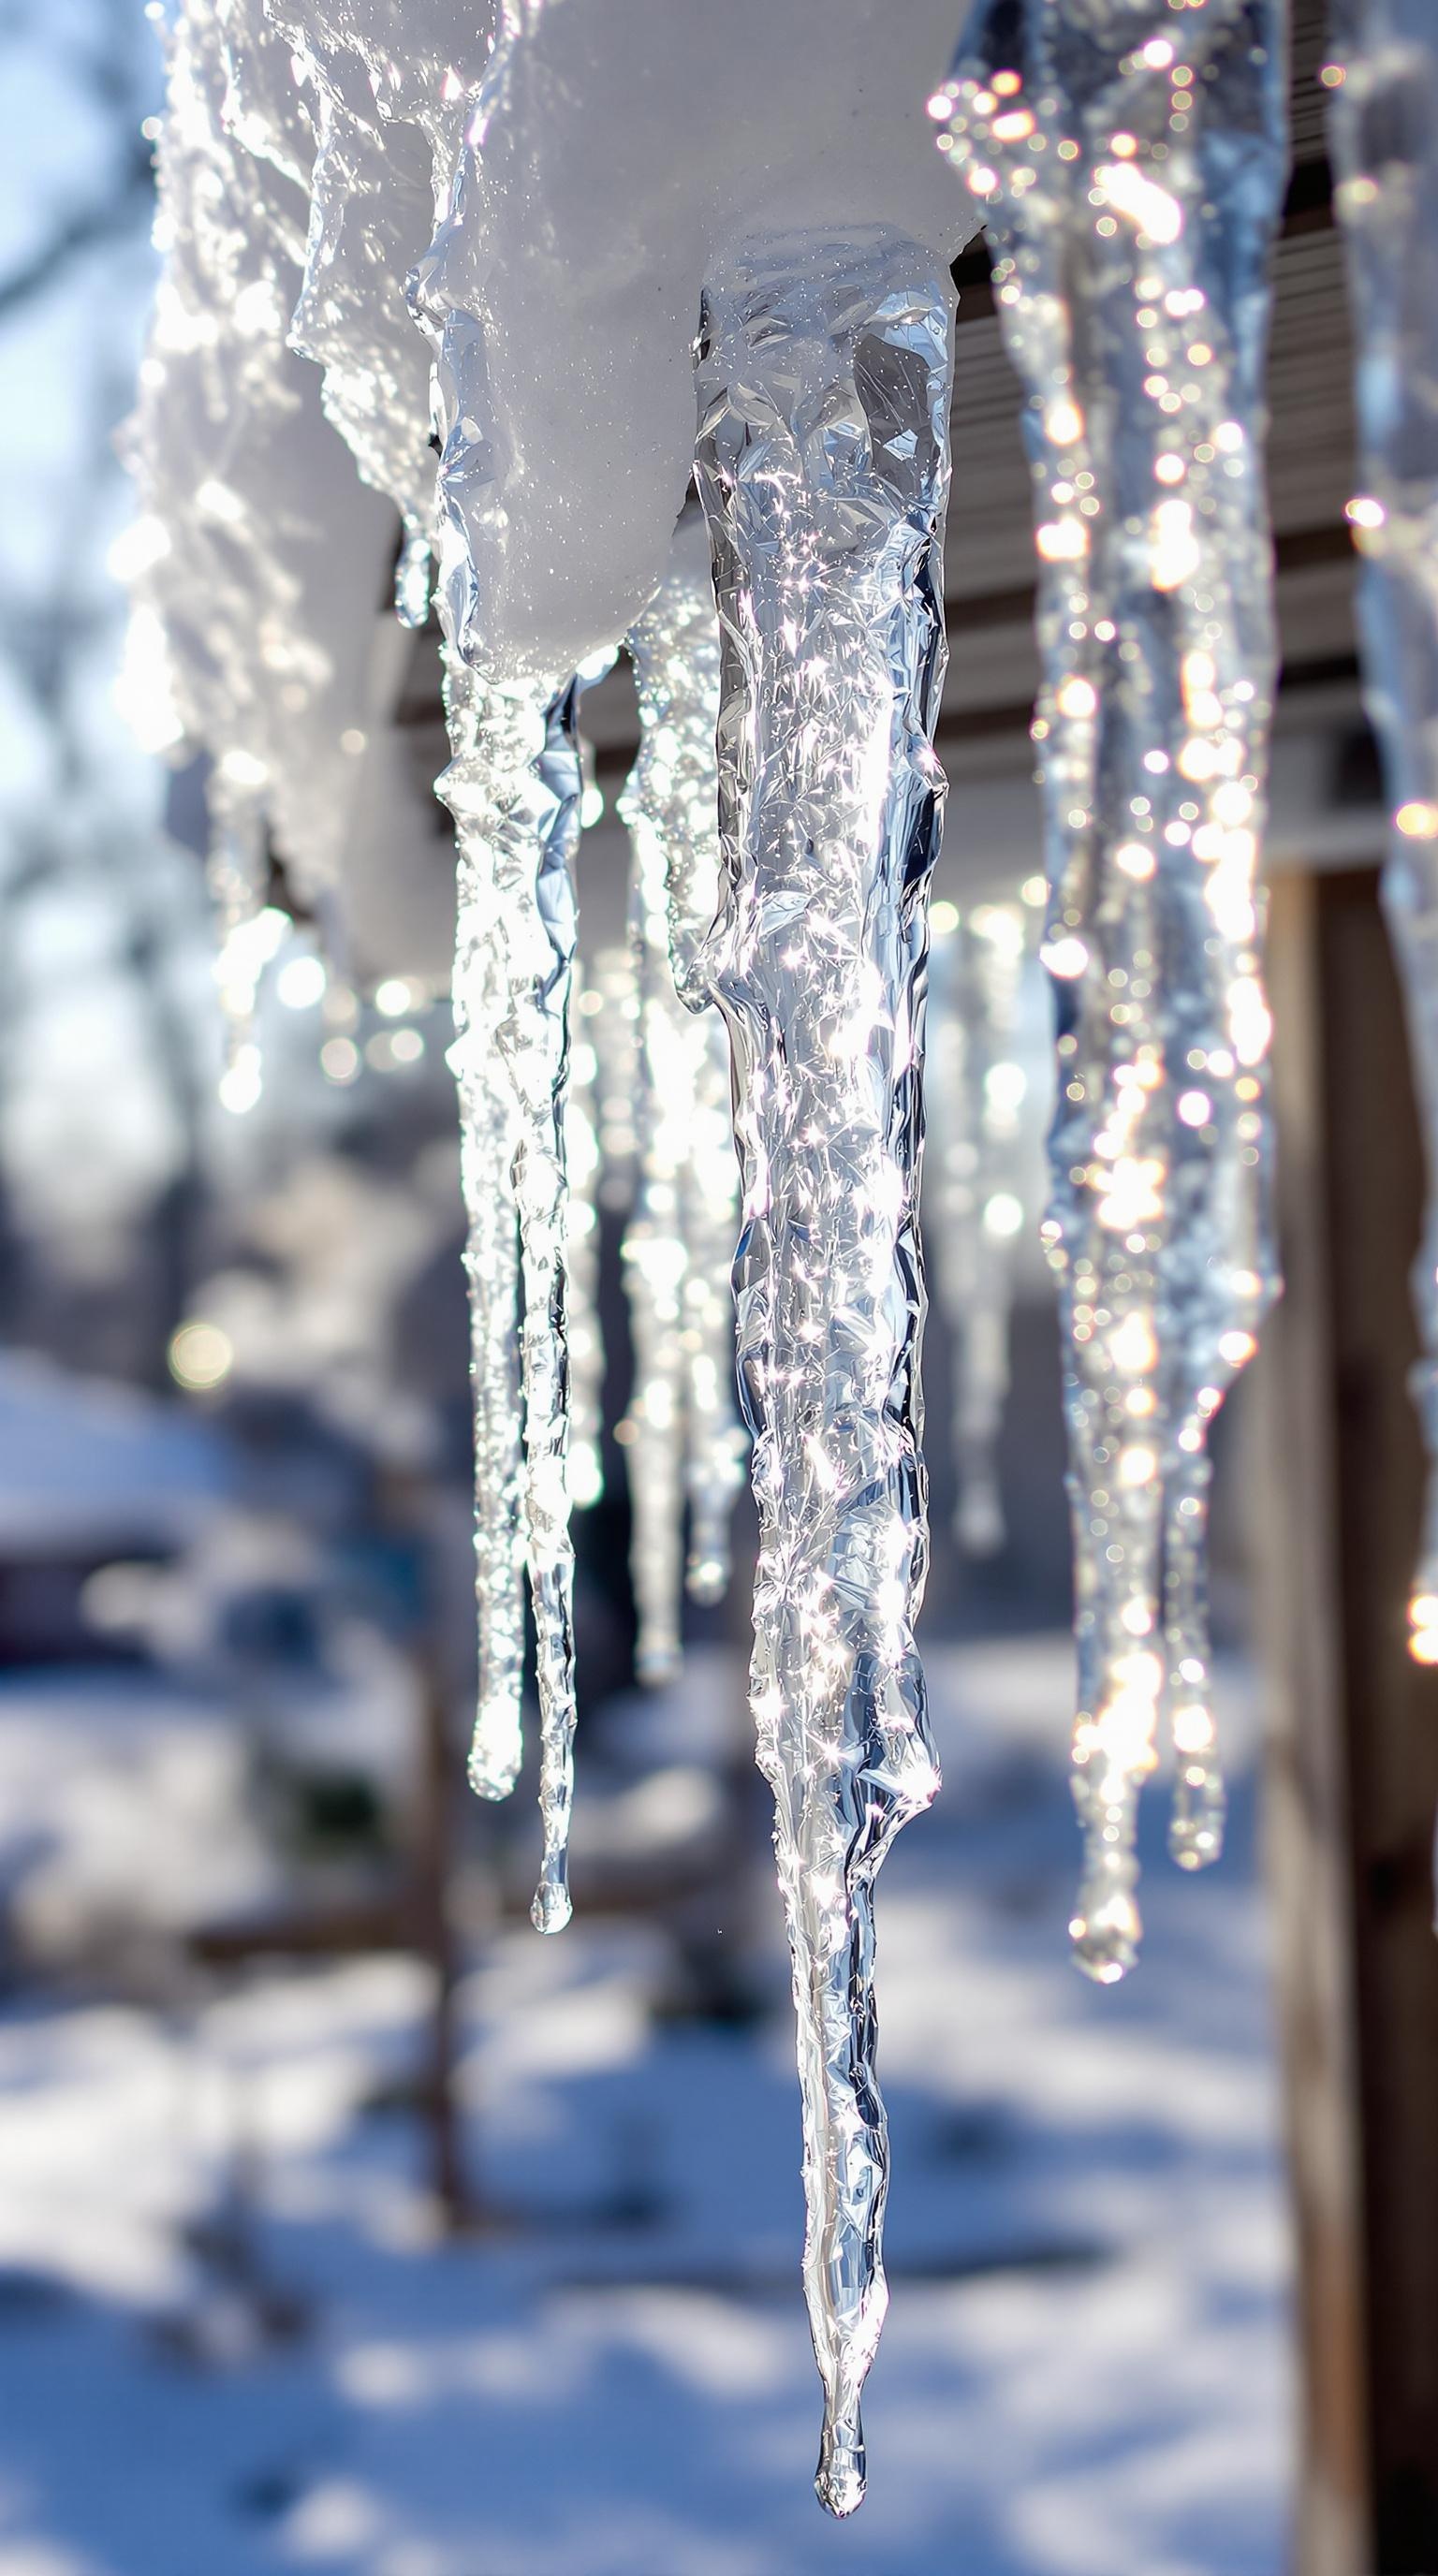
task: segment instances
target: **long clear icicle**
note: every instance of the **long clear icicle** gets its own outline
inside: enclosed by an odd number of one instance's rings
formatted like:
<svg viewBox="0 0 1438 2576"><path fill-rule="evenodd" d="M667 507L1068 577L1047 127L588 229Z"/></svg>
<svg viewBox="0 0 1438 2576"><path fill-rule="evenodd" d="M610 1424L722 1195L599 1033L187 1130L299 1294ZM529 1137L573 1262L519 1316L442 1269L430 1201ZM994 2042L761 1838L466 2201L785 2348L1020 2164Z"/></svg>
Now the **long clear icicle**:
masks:
<svg viewBox="0 0 1438 2576"><path fill-rule="evenodd" d="M1359 617L1367 706L1381 745L1392 827L1381 895L1404 986L1429 1171L1429 1209L1413 1282L1424 1355L1413 1375L1430 1464L1424 1524L1410 1598L1410 1647L1417 1661L1438 1663L1438 14L1431 0L1334 0L1330 114L1338 213L1346 234L1352 290L1361 489L1348 508L1360 555Z"/></svg>
<svg viewBox="0 0 1438 2576"><path fill-rule="evenodd" d="M571 1505L589 1509L603 1491L602 1442L604 1355L598 1303L599 1259L599 1200L602 1176L598 1053L588 1022L602 997L576 964L571 987L569 1078L564 1112L568 1197L566 1236L566 1312L569 1370L569 1432L567 1478Z"/></svg>
<svg viewBox="0 0 1438 2576"><path fill-rule="evenodd" d="M545 1844L533 1920L546 1932L568 1921L567 1858L574 1726L573 1564L567 1483L567 1370L564 1297L567 1206L564 1121L570 983L575 941L573 858L578 837L581 782L575 715L578 682L554 692L538 684L492 685L462 672L450 657L450 708L454 757L439 786L459 829L454 1062L464 1121L475 1361L477 1533L482 1640L490 1659L482 1678L471 1778L483 1795L505 1795L518 1772L523 1629L513 1568L515 1215L524 1313L519 1345L524 1431L518 1514L535 1621L541 1728L540 1802Z"/></svg>
<svg viewBox="0 0 1438 2576"><path fill-rule="evenodd" d="M728 1583L730 1518L743 1473L744 1443L734 1407L734 1328L729 1276L738 1212L727 1032L695 978L699 946L713 924L719 897L716 734L719 704L719 635L705 529L698 519L681 523L667 577L628 640L637 680L641 726L639 756L620 806L635 853L630 918L638 1001L638 1191L623 1250L636 1361L629 1459L639 1672L652 1681L674 1672L680 1656L680 1573L685 1503L691 1517L687 1585L693 1597L713 1601Z"/></svg>
<svg viewBox="0 0 1438 2576"><path fill-rule="evenodd" d="M1051 899L1045 952L1058 1000L1059 1097L1051 1137L1053 1192L1045 1234L1064 1302L1079 1661L1075 1783L1086 1861L1073 1932L1078 1964L1107 1983L1137 1957L1135 1806L1166 1700L1178 1756L1173 1855L1192 1868L1216 1857L1221 1834L1203 1578L1208 1425L1277 1286L1265 1206L1267 1040L1255 879L1274 665L1271 558L1261 474L1269 251L1285 180L1286 48L1282 0L1067 0L978 0L946 89L931 103L958 178L985 207L1005 341L1029 396L1024 420L1035 485L1043 688L1034 729L1043 765Z"/></svg>
<svg viewBox="0 0 1438 2576"><path fill-rule="evenodd" d="M484 694L464 666L451 661L446 673L446 704L452 759L436 786L456 822L457 935L452 997L456 1033L449 1057L458 1092L470 1312L474 1439L476 1584L479 1627L479 1691L468 1773L478 1795L501 1799L513 1790L522 1762L522 1701L525 1641L521 1507L518 1223L512 1190L514 1112L507 1084L496 1078L493 1041L502 1001L495 942L486 932L486 912L494 907L495 841L502 822L496 806L506 783L493 777L493 745L484 738Z"/></svg>
<svg viewBox="0 0 1438 2576"><path fill-rule="evenodd" d="M610 666L613 655L601 655L582 677L497 679L466 660L462 639L480 632L453 492L485 469L487 450L460 392L468 323L447 307L440 289L444 226L406 282L410 308L434 355L433 400L440 454L436 604L444 639L454 760L439 785L460 829L455 966L456 1064L463 1113L493 1117L495 1097L506 1093L512 1155L495 1200L469 1206L471 1284L502 1233L500 1295L506 1294L511 1224L517 1214L523 1315L519 1346L522 1428L519 1516L536 1638L543 1852L531 1917L542 1932L559 1931L572 1914L567 1875L576 1710L573 1624L574 1552L570 1526L566 1264L570 1221L565 1119L577 922L573 863L580 833L583 782L576 712L581 689ZM514 1784L519 1683L508 1662L496 1675L504 1696L491 1708L483 1680L471 1779L481 1794L502 1795ZM477 1486L484 1476L485 1432L476 1440ZM477 1535L488 1505L479 1491ZM481 1544L479 1574L482 1595L487 1561ZM476 1370L477 1402L487 1383Z"/></svg>
<svg viewBox="0 0 1438 2576"><path fill-rule="evenodd" d="M1014 1055L1029 919L1021 902L976 904L940 923L937 905L930 963L924 1239L935 1253L939 1300L950 1329L953 1377L953 1452L958 1484L954 1516L955 1537L966 1555L991 1556L1003 1545L1005 1532L995 1452L1010 1382L1009 1331L1015 1245L1026 1213L1015 1192L1014 1161L1027 1078Z"/></svg>
<svg viewBox="0 0 1438 2576"><path fill-rule="evenodd" d="M219 933L214 968L223 1026L224 1064L218 1089L221 1104L241 1114L253 1107L262 1087L261 1055L256 1033L256 1008L260 978L266 960L262 916L269 873L269 836L263 789L266 773L250 754L232 750L213 764L206 789L209 830L206 875Z"/></svg>
<svg viewBox="0 0 1438 2576"><path fill-rule="evenodd" d="M826 2403L817 2492L835 2514L859 2504L865 2477L859 2400L887 2304L880 2242L888 2143L875 2066L872 1882L895 1831L933 1798L938 1776L912 1628L928 1559L918 1366L923 1296L917 1217L927 884L940 830L942 779L931 747L944 657L940 551L947 476L952 294L930 255L892 233L750 242L708 281L698 346L698 480L711 535L721 624L720 811L726 901L700 964L730 1024L745 1209L736 1271L741 1395L754 1436L753 1479L760 1517L752 1688L760 1764L776 1797L775 1843L792 1953L804 2129L806 2299Z"/></svg>

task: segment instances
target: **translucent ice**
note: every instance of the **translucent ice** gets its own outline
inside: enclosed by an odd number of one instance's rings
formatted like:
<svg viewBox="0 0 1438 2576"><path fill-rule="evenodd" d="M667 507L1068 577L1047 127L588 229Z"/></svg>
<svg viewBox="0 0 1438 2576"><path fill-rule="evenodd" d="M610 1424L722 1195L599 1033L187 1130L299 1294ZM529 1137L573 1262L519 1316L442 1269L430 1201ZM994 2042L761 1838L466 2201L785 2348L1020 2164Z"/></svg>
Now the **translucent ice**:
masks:
<svg viewBox="0 0 1438 2576"><path fill-rule="evenodd" d="M680 1581L686 1499L690 1517L688 1585L699 1599L716 1599L728 1578L728 1523L743 1472L744 1444L734 1408L734 1327L729 1275L738 1216L738 1189L730 1104L729 1048L724 1026L695 982L695 960L719 907L716 725L719 706L719 630L703 524L682 522L666 578L628 640L637 675L641 722L640 754L621 806L635 849L631 923L638 987L638 1196L623 1246L636 1360L629 1457L639 1670L652 1680L672 1671L678 1661Z"/></svg>
<svg viewBox="0 0 1438 2576"><path fill-rule="evenodd" d="M435 501L435 460L430 447L429 354L407 308L406 278L430 240L464 126L466 109L488 55L493 15L485 6L434 5L402 12L392 0L268 0L267 16L293 50L293 70L311 107L316 145L306 180L311 200L302 289L291 320L291 343L323 368L325 411L346 440L365 480L396 502L404 532L396 601L407 623L423 623Z"/></svg>
<svg viewBox="0 0 1438 2576"><path fill-rule="evenodd" d="M1005 338L1029 397L1024 419L1035 489L1044 685L1034 729L1043 766L1051 898L1045 953L1058 1001L1059 1100L1051 1138L1053 1195L1045 1232L1064 1305L1079 1659L1074 1785L1085 1832L1085 1876L1073 1928L1078 1964L1104 1982L1132 1965L1139 1937L1133 1848L1137 1787L1155 1765L1158 1710L1168 1702L1179 1770L1171 1848L1187 1867L1216 1856L1223 1817L1209 1698L1203 1567L1208 1425L1276 1287L1265 1209L1267 1013L1260 980L1260 903L1254 886L1274 663L1271 562L1262 479L1262 379L1270 248L1285 181L1286 14L1277 0L1205 0L1177 12L1163 0L977 0L946 92L932 102L960 189L986 214Z"/></svg>
<svg viewBox="0 0 1438 2576"><path fill-rule="evenodd" d="M565 1134L569 1197L566 1237L567 1322L570 1392L567 1482L571 1503L580 1508L591 1507L602 1494L602 1413L604 1354L598 1303L598 1227L603 1166L600 1139L599 1057L592 1029L587 1025L602 997L575 966L571 992L569 1074L565 1108Z"/></svg>
<svg viewBox="0 0 1438 2576"><path fill-rule="evenodd" d="M737 1279L741 1394L754 1437L753 1482L761 1521L751 1688L760 1763L775 1795L775 1845L791 1943L804 2129L807 2302L826 2404L818 2493L834 2513L853 2511L864 2490L860 2397L887 2303L880 2240L889 2159L875 2068L872 1882L897 1828L933 1797L938 1777L912 1629L927 1561L918 1370L923 1294L917 1225L922 1014L928 879L939 831L943 784L931 746L945 651L939 546L947 488L952 297L946 272L911 241L878 232L752 243L710 276L698 343L698 479L712 538L722 634L719 746L725 905L697 964L730 1023L744 1198Z"/></svg>
<svg viewBox="0 0 1438 2576"><path fill-rule="evenodd" d="M522 1606L517 1597L516 1529L521 1533L536 1630L544 1852L533 1917L548 1932L568 1921L567 1846L575 1708L567 1444L565 1081L575 925L573 859L578 836L581 777L574 715L578 683L559 689L480 687L451 660L449 709L455 757L439 784L457 822L460 854L454 994L457 1030L452 1060L462 1104L476 1407L476 1517L482 1668L471 1778L482 1794L499 1797L512 1788L519 1761ZM515 1401L516 1215L524 1316L518 1345L524 1458L516 1457L518 1413Z"/></svg>

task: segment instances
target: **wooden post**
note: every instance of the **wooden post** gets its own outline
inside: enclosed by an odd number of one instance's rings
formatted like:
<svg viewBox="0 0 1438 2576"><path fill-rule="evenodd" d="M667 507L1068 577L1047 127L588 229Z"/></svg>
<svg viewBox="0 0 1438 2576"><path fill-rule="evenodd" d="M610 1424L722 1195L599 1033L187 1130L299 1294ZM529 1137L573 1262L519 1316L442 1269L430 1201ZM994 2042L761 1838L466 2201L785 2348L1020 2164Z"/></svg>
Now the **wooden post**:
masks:
<svg viewBox="0 0 1438 2576"><path fill-rule="evenodd" d="M1269 1839L1299 2271L1302 2425L1296 2566L1300 2576L1434 2576L1438 2568L1438 1947L1432 1932L1431 1848L1438 1795L1438 1684L1406 1655L1406 1589L1419 1527L1422 1452L1405 1380L1416 1349L1407 1277L1419 1230L1423 1177L1399 995L1377 900L1374 868L1278 880L1269 938L1280 1168L1279 1224L1288 1291L1256 1374L1249 1454L1262 1621L1273 1680Z"/></svg>

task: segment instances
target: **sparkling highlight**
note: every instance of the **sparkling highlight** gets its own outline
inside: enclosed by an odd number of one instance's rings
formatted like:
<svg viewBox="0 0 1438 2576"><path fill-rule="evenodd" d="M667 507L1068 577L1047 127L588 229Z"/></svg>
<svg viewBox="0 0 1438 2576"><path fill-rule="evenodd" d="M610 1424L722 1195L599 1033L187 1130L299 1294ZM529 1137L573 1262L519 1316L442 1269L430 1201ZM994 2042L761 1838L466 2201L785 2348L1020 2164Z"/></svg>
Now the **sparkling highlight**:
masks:
<svg viewBox="0 0 1438 2576"><path fill-rule="evenodd" d="M1064 1306L1079 1665L1074 1778L1086 1856L1073 1933L1078 1964L1102 1983L1124 1974L1140 1943L1134 1839L1138 1785L1156 1766L1160 1713L1184 1714L1170 1848L1184 1867L1212 1861L1220 1846L1223 1796L1208 1723L1203 1538L1208 1483L1207 1426L1277 1284L1267 1222L1263 1067L1270 1027L1261 989L1256 864L1274 661L1270 553L1258 459L1267 262L1285 175L1283 13L1276 0L1201 0L1186 9L1084 0L1082 45L1046 0L977 0L950 80L949 160L961 181L983 185L1005 341L1029 393L1025 424L1034 481L1044 685L1036 721L1047 815L1050 903L1044 950L1058 1002L1059 1100L1051 1136L1053 1194L1043 1233ZM1003 97L1036 102L1035 132L1021 134L993 106Z"/></svg>

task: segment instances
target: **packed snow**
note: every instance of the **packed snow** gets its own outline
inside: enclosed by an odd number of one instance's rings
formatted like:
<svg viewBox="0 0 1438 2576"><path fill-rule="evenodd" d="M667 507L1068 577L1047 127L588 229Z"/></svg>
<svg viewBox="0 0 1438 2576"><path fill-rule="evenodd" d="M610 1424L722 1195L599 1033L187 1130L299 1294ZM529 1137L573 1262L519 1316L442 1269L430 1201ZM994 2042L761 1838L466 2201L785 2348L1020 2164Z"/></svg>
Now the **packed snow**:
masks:
<svg viewBox="0 0 1438 2576"><path fill-rule="evenodd" d="M755 2029L673 2016L667 1948L652 1925L578 1918L564 1943L539 1943L521 1920L476 1944L462 1995L469 2156L494 2227L460 2242L437 2240L404 2099L425 2003L422 1971L404 1958L363 1957L294 1973L192 1974L162 2014L98 1988L17 1999L0 2016L0 2570L10 2576L250 2576L314 2566L341 2576L828 2576L842 2562L892 2576L1278 2575L1285 2562L1288 2263L1254 1840L1253 1717L1239 1676L1221 1690L1234 1793L1224 1905L1179 1873L1153 1873L1145 1976L1113 1993L1090 1991L1062 1959L1071 1831L1060 1720L1070 1648L1057 1640L929 1653L948 1796L897 1851L887 1872L883 2065L899 2184L889 2233L894 2302L867 2409L875 2475L852 2542L813 2514L811 2356L792 2277L802 2216L787 1993L756 1827L754 1920L714 1922L712 1941L738 1943L767 2007ZM84 1902L97 1864L79 1818L82 1779L101 1728L150 1738L151 1799L126 1811L131 1881L142 1881L185 1787L160 1748L196 1738L194 1709L50 1692L12 1676L0 1696L0 1731L47 1729L51 1786L5 1784L47 1843L51 1907ZM634 1763L702 1759L743 1707L737 1658L694 1656L686 1684L614 1713Z"/></svg>

